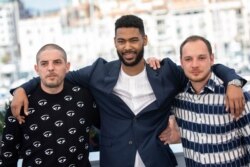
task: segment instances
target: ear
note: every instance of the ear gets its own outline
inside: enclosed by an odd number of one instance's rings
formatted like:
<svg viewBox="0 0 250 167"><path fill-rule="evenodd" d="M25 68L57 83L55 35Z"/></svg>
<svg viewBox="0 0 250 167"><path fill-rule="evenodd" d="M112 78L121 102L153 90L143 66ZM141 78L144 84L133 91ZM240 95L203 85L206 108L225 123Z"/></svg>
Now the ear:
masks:
<svg viewBox="0 0 250 167"><path fill-rule="evenodd" d="M147 35L144 35L143 38L143 42L144 46L146 46L148 42L148 38Z"/></svg>
<svg viewBox="0 0 250 167"><path fill-rule="evenodd" d="M215 64L214 63L214 54L211 54L210 57L211 65Z"/></svg>
<svg viewBox="0 0 250 167"><path fill-rule="evenodd" d="M180 55L180 62L182 69L183 67L182 57Z"/></svg>
<svg viewBox="0 0 250 167"><path fill-rule="evenodd" d="M35 70L38 75L39 75L38 71L38 67L36 63L34 66L34 68Z"/></svg>
<svg viewBox="0 0 250 167"><path fill-rule="evenodd" d="M66 64L66 72L68 72L70 68L70 64L71 65L68 61Z"/></svg>
<svg viewBox="0 0 250 167"><path fill-rule="evenodd" d="M116 37L113 38L114 42L115 47L116 45Z"/></svg>

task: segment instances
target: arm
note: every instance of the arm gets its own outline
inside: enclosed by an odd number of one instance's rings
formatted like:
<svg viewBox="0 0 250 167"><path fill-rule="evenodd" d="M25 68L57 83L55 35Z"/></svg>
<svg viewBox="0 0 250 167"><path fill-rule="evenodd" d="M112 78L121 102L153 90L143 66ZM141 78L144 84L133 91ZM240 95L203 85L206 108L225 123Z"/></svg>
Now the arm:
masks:
<svg viewBox="0 0 250 167"><path fill-rule="evenodd" d="M20 142L21 140L21 132L19 124L18 125L17 121L11 114L10 107L7 111L5 118L5 128L3 129L2 140L0 156L0 160L2 161L2 165L5 166L17 166L17 162L19 157L18 151L19 153L19 148L21 148Z"/></svg>
<svg viewBox="0 0 250 167"><path fill-rule="evenodd" d="M222 79L226 87L230 81L234 79L238 79L242 81L243 85L246 84L247 81L243 78L236 74L235 70L221 64L216 64L212 66L212 69L215 74L221 79Z"/></svg>
<svg viewBox="0 0 250 167"><path fill-rule="evenodd" d="M11 109L13 116L15 116L19 123L21 124L25 122L25 117L26 116L28 115L28 101L27 94L31 93L32 91L36 89L40 82L40 78L38 77L36 77L27 82L22 85L21 86L21 87L10 90L10 91L13 95L13 98L11 104ZM81 76L81 72L85 70L83 69L81 69L77 71L69 72L66 77L71 81L74 83L79 83L77 84L82 85L84 84L78 84L82 81ZM20 110L22 106L24 107L24 111L25 116L20 115ZM82 78L84 78L83 76Z"/></svg>
<svg viewBox="0 0 250 167"><path fill-rule="evenodd" d="M102 63L103 64L107 63L107 61L103 59L100 58L96 60L96 62L91 65L80 69L75 71L71 71L67 73L66 78L69 81L74 84L78 85L82 87L89 87L89 81L92 73L98 63ZM24 89L26 94L28 94L32 92L32 91L36 89L36 88L40 82L40 78L38 77L32 79L20 86L21 87ZM13 89L9 91L13 94L15 98L15 93L13 92L17 89Z"/></svg>
<svg viewBox="0 0 250 167"><path fill-rule="evenodd" d="M250 94L247 92L244 93L246 102L245 109L243 113L239 118L236 123L237 123L238 131L242 136L242 137L244 140L245 145L248 151L250 151L250 131L249 133L250 125Z"/></svg>
<svg viewBox="0 0 250 167"><path fill-rule="evenodd" d="M159 135L160 140L166 144L173 144L180 143L181 141L181 137L180 133L179 128L175 119L175 116L173 115L169 117L169 120L167 128Z"/></svg>
<svg viewBox="0 0 250 167"><path fill-rule="evenodd" d="M238 79L242 81L243 85L246 84L247 81L243 78L236 74L235 70L225 66L221 64L216 64L212 66L212 68L213 72L221 79L222 79L225 84L226 87L227 85L230 81L234 79ZM161 60L153 57L151 57L146 60L147 64L149 64L150 67L156 70L160 68L163 61L167 60L165 59ZM185 75L183 70L182 70L181 66L178 66L179 69L182 74Z"/></svg>
<svg viewBox="0 0 250 167"><path fill-rule="evenodd" d="M75 71L71 71L67 73L66 78L66 79L70 81L71 83L76 84L82 87L88 87L88 83L91 72L97 63L98 59L93 65L85 67ZM36 77L21 85L20 87L24 89L26 94L28 94L32 92L32 91L36 89L36 88L40 82L40 78L38 77ZM9 92L12 93L15 99L16 94L15 96L16 90L17 88L9 90L11 91Z"/></svg>
<svg viewBox="0 0 250 167"><path fill-rule="evenodd" d="M242 113L244 105L244 99L243 92L241 88L231 85L227 87L226 101L225 105L226 105L227 110L230 109L230 113L235 116L237 117ZM215 64L217 65L213 65L212 69L215 74L220 78L221 78L226 85L232 80L234 79L238 79L242 81L243 85L246 83L246 80L236 74L234 70L225 66L220 64ZM178 77L179 83L178 81L179 86L177 87L185 87L185 86L187 82L184 78L183 80L183 75L185 75L181 67L177 66L173 71L174 76ZM161 67L162 63L167 61L166 60L168 59L163 59L160 63L160 60L155 58L149 58L148 57L147 62L151 68L156 69L162 68ZM173 64L172 67L174 67Z"/></svg>
<svg viewBox="0 0 250 167"><path fill-rule="evenodd" d="M94 99L90 92L86 89L85 88L84 94L85 100L84 98L85 107L86 107L88 112L85 114L89 114L88 115L86 120L89 120L91 125L95 125L90 127L89 137L90 151L98 151L99 149L99 137L100 121L100 114L98 109L97 104L96 104Z"/></svg>
<svg viewBox="0 0 250 167"><path fill-rule="evenodd" d="M84 98L85 107L86 107L88 112L86 113L88 114L87 118L89 118L90 124L95 126L96 128L100 128L100 115L99 110L95 101L90 91L89 93L89 90L85 89L84 89L84 94L85 100Z"/></svg>
<svg viewBox="0 0 250 167"><path fill-rule="evenodd" d="M23 105L24 107L24 112L27 117L28 113L28 103L27 94L31 93L32 91L36 89L36 88L40 82L40 78L38 77L36 77L22 85L21 84L21 88L11 90L11 93L13 93L13 99L11 105L11 110L14 116L16 117L20 124L23 123L24 123L24 116L20 116L20 110ZM99 63L106 63L106 61L102 59L98 59L93 65L82 68L76 71L72 71L70 72L66 75L66 79L73 83L83 87L88 87L89 85L90 75L91 77L92 72L95 68L95 66Z"/></svg>
<svg viewBox="0 0 250 167"><path fill-rule="evenodd" d="M217 64L212 67L213 72L221 79L223 80L225 87L227 87L226 97L226 101L225 103L227 111L230 109L230 113L234 116L237 117L243 112L244 108L244 97L243 92L241 87L238 87L233 85L227 86L230 81L234 79L238 79L242 81L243 85L246 83L246 80L236 74L234 69L229 68L221 64Z"/></svg>

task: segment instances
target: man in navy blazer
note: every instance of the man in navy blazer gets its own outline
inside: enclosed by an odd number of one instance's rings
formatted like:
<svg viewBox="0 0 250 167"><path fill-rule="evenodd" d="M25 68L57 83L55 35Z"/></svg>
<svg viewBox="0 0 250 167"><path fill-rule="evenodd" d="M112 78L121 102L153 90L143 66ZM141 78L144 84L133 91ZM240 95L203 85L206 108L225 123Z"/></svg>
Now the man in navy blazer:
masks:
<svg viewBox="0 0 250 167"><path fill-rule="evenodd" d="M187 81L183 72L178 66L169 59L163 59L160 69L154 70L147 65L143 57L143 52L148 40L144 30L143 22L139 17L132 15L126 15L119 18L115 24L115 33L114 42L120 60L108 62L100 58L92 65L69 73L66 78L81 86L88 87L92 93L100 110L101 118L100 151L100 167L173 167L177 165L176 159L169 146L164 144L159 140L158 136L166 127L170 113L170 108L174 98L182 89ZM214 72L222 78L226 82L239 77L234 72L234 70L229 69L221 65L214 65ZM16 104L19 99L25 99L23 89L18 89L15 93L13 101L13 109L18 108ZM37 81L32 80L22 86L27 93L36 87ZM21 121L23 117L18 117L19 114L13 113ZM24 107L27 108L27 102Z"/></svg>

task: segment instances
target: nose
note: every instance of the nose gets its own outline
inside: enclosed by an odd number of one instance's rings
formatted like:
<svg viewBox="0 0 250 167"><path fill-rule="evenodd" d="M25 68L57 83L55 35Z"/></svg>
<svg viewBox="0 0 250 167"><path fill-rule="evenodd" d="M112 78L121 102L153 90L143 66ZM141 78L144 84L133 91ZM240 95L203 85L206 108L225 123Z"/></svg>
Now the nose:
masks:
<svg viewBox="0 0 250 167"><path fill-rule="evenodd" d="M130 50L131 49L131 45L129 41L127 41L124 46L125 51L126 50Z"/></svg>
<svg viewBox="0 0 250 167"><path fill-rule="evenodd" d="M194 59L193 61L192 59L192 67L197 67L198 65L198 61Z"/></svg>
<svg viewBox="0 0 250 167"><path fill-rule="evenodd" d="M54 66L53 63L49 63L48 68L49 72L50 71L54 70Z"/></svg>

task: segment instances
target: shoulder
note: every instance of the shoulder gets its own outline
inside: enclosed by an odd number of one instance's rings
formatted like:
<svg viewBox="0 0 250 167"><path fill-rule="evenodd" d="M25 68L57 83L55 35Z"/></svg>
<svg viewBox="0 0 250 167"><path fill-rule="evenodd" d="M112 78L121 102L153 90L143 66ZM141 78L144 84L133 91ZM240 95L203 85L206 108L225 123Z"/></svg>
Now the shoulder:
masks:
<svg viewBox="0 0 250 167"><path fill-rule="evenodd" d="M75 94L80 94L82 96L86 96L84 97L91 96L92 96L88 88L80 86L76 84L72 84L72 83L66 80L65 79L64 86L64 91L67 92L71 92Z"/></svg>
<svg viewBox="0 0 250 167"><path fill-rule="evenodd" d="M162 66L167 65L165 66L170 65L175 65L176 67L176 63L175 63L169 58L164 58L163 60L162 58L161 64Z"/></svg>
<svg viewBox="0 0 250 167"><path fill-rule="evenodd" d="M151 69L148 71L154 71L153 74L156 73L169 80L176 79L177 76L179 76L178 74L182 71L180 66L179 66L170 59L169 58L165 58L161 60L160 64L160 68L159 68L155 70L152 68L147 64L148 69Z"/></svg>
<svg viewBox="0 0 250 167"><path fill-rule="evenodd" d="M172 60L168 58L165 58L161 60L160 63L160 68L156 69L160 71L163 69L177 67L177 64L172 61ZM150 66L147 62L146 65L148 68L154 70L152 71L157 71L152 68Z"/></svg>
<svg viewBox="0 0 250 167"><path fill-rule="evenodd" d="M104 59L100 58L96 61L98 61L99 65L103 65L105 68L109 68L120 67L121 63L120 60L115 60L108 62Z"/></svg>
<svg viewBox="0 0 250 167"><path fill-rule="evenodd" d="M104 73L111 70L112 68L112 70L116 70L120 68L121 64L122 63L118 60L111 61L109 62L102 58L98 58L91 66L91 67L93 71L91 72L95 72L99 73L97 74L98 76L100 72L101 73L105 72Z"/></svg>
<svg viewBox="0 0 250 167"><path fill-rule="evenodd" d="M119 64L120 61L118 60L114 60L109 62L106 60L102 58L98 58L93 64L94 65L100 65L111 66L117 64Z"/></svg>
<svg viewBox="0 0 250 167"><path fill-rule="evenodd" d="M82 87L76 84L74 84L68 81L69 80L64 80L64 91L63 89L64 92L71 91L75 92L82 91Z"/></svg>
<svg viewBox="0 0 250 167"><path fill-rule="evenodd" d="M169 72L179 72L181 69L181 67L174 62L169 58L164 58L161 62L161 68L166 69L164 70L169 70Z"/></svg>

